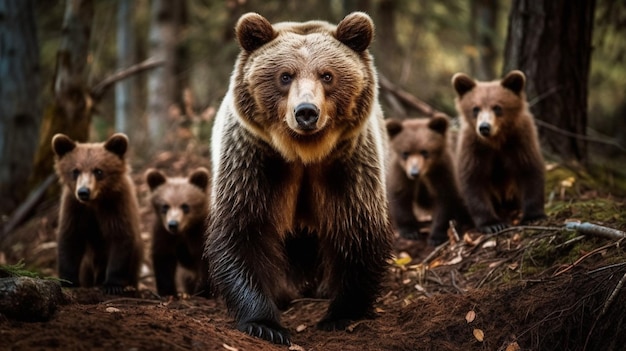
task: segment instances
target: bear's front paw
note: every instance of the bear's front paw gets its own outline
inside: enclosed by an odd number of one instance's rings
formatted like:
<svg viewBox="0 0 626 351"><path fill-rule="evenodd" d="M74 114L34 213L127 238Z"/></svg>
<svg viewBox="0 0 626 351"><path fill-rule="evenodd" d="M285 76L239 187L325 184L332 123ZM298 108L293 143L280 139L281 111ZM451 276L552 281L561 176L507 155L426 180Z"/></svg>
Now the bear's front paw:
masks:
<svg viewBox="0 0 626 351"><path fill-rule="evenodd" d="M103 285L101 289L104 294L111 295L123 295L124 293L124 286L118 285Z"/></svg>
<svg viewBox="0 0 626 351"><path fill-rule="evenodd" d="M283 328L279 326L269 326L265 323L257 322L243 322L238 325L238 330L245 332L250 335L256 337L272 342L276 344L291 345L290 334L287 329Z"/></svg>
<svg viewBox="0 0 626 351"><path fill-rule="evenodd" d="M509 224L501 222L497 222L499 223L488 224L490 225L484 225L477 228L479 232L487 234L494 234L499 232L509 227Z"/></svg>
<svg viewBox="0 0 626 351"><path fill-rule="evenodd" d="M317 323L317 327L319 330L328 331L344 330L349 326L352 321L353 320L347 319L338 319L324 318Z"/></svg>

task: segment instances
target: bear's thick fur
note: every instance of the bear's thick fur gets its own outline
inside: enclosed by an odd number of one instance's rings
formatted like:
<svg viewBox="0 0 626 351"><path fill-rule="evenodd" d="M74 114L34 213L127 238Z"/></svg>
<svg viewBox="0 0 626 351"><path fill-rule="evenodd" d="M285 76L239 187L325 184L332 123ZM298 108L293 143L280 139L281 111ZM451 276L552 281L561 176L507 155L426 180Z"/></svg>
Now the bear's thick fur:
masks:
<svg viewBox="0 0 626 351"><path fill-rule="evenodd" d="M59 278L69 282L69 286L102 286L104 291L111 294L121 294L126 286L137 287L139 272L143 256L143 244L140 237L139 212L134 185L129 175L129 171L125 157L128 145L128 138L123 134L113 134L105 143L77 143L64 134L56 134L52 140L52 148L55 153L55 167L63 188L61 198L58 234L58 268Z"/></svg>
<svg viewBox="0 0 626 351"><path fill-rule="evenodd" d="M477 81L462 73L455 74L452 79L452 84L457 94L456 100L456 108L462 119L457 152L458 161L457 168L461 190L471 215L478 230L488 233L498 232L510 225L512 220L521 213L521 221L524 223L545 217L544 206L544 190L545 166L541 152L533 117L529 111L525 91L525 75L520 71L515 70L510 72L501 80L486 82Z"/></svg>
<svg viewBox="0 0 626 351"><path fill-rule="evenodd" d="M200 167L190 173L188 177L168 177L156 169L148 169L145 176L151 192L150 199L156 218L153 227L151 254L157 289L158 294L162 296L177 295L178 290L176 285L178 264L194 273L184 290L190 294L198 294L206 297L210 296L211 291L208 282L208 266L203 257L204 237L208 212L208 203L209 173L206 168Z"/></svg>
<svg viewBox="0 0 626 351"><path fill-rule="evenodd" d="M416 216L414 206L433 215L430 227L429 243L436 246L448 239L447 230L452 219L458 228L468 228L472 226L470 218L459 190L455 172L453 156L449 146L448 133L449 120L445 115L437 114L431 118L407 119L403 120L393 119L385 120L390 139L389 160L387 175L387 189L391 218L396 229L402 237L409 239L421 239L420 229L426 227L428 222L418 220Z"/></svg>
<svg viewBox="0 0 626 351"><path fill-rule="evenodd" d="M289 292L328 297L331 301L326 314L317 326L324 330L344 329L351 321L370 316L388 268L393 233L388 217L384 172L385 132L382 113L378 100L377 78L372 59L367 49L373 38L374 26L369 16L363 13L351 13L336 26L320 21L272 24L259 14L251 13L242 16L236 26L236 36L242 49L234 68L229 89L217 114L212 137L212 192L206 254L209 259L212 279L237 321L237 329L277 343L290 344L290 333L281 325L278 305L293 296Z"/></svg>

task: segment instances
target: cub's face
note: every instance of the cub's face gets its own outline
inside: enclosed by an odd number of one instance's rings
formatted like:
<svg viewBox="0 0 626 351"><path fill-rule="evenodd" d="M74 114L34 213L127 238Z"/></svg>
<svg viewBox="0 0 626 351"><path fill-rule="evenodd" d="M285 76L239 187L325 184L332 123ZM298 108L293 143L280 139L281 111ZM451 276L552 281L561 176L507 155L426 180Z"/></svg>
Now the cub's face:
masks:
<svg viewBox="0 0 626 351"><path fill-rule="evenodd" d="M347 137L365 123L373 105L376 83L367 49L373 36L373 24L366 14L354 14L347 17L335 27L325 22L316 21L301 23L286 22L272 26L266 19L257 14L247 14L240 19L236 28L238 40L243 50L238 61L237 84L235 90L236 103L245 126L272 145L288 160L300 160L306 163L318 161L330 153L338 141Z"/></svg>
<svg viewBox="0 0 626 351"><path fill-rule="evenodd" d="M78 143L63 134L58 134L53 137L52 148L55 153L55 168L62 183L72 191L76 199L82 203L88 203L96 201L109 194L113 194L121 190L120 181L127 171L127 167L124 157L128 143L127 137L123 134L115 134L103 143Z"/></svg>
<svg viewBox="0 0 626 351"><path fill-rule="evenodd" d="M390 148L394 154L391 162L397 162L399 166L403 169L407 178L412 179L417 179L422 176L427 176L433 164L440 160L446 148L446 132L448 125L448 121L446 117L440 116L436 116L430 119L412 119L403 121L392 119L385 120L388 133L390 137Z"/></svg>
<svg viewBox="0 0 626 351"><path fill-rule="evenodd" d="M495 139L501 135L501 131L510 129L512 125L516 123L517 118L525 107L525 97L524 93L525 77L521 71L512 71L500 81L484 82L476 81L462 73L455 74L452 80L457 96L456 102L457 110L463 115L465 123L482 139Z"/></svg>
<svg viewBox="0 0 626 351"><path fill-rule="evenodd" d="M183 234L187 232L191 226L201 223L205 220L208 213L208 200L207 189L209 178L208 171L203 168L199 168L192 173L188 178L177 177L171 178L166 177L159 171L152 169L147 171L146 178L151 191L151 202L161 224L170 234Z"/></svg>

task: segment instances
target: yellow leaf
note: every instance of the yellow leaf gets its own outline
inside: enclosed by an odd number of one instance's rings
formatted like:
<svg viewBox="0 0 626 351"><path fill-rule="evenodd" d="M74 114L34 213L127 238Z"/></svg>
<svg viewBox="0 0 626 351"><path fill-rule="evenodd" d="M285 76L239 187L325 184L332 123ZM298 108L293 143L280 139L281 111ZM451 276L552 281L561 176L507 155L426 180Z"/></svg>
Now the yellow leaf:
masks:
<svg viewBox="0 0 626 351"><path fill-rule="evenodd" d="M410 263L412 259L410 256L404 256L406 257L401 257L394 260L394 264L398 266L404 266Z"/></svg>
<svg viewBox="0 0 626 351"><path fill-rule="evenodd" d="M520 351L521 349L517 342L512 342L514 343L510 343L506 348L505 351Z"/></svg>
<svg viewBox="0 0 626 351"><path fill-rule="evenodd" d="M467 323L471 323L475 320L476 316L476 314L474 310L469 310L471 311L468 311L465 317Z"/></svg>
<svg viewBox="0 0 626 351"><path fill-rule="evenodd" d="M473 334L476 339L480 342L483 342L484 338L484 333L481 329L477 329L477 328L473 330Z"/></svg>

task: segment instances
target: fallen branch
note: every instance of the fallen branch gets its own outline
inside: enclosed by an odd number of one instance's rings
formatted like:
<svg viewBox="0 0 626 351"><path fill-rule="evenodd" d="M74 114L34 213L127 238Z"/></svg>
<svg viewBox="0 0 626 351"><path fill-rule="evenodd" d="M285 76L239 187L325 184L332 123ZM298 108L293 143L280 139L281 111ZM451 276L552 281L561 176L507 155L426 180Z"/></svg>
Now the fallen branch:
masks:
<svg viewBox="0 0 626 351"><path fill-rule="evenodd" d="M426 116L432 116L436 113L442 113L431 106L408 92L394 85L391 81L381 74L379 74L379 79L380 87L391 94L396 98L403 104L411 108L416 110L420 113Z"/></svg>
<svg viewBox="0 0 626 351"><path fill-rule="evenodd" d="M118 81L125 79L135 74L152 68L157 67L165 63L165 61L160 59L150 58L137 64L120 71L106 78L102 81L95 85L91 90L91 95L95 100L99 100L104 94L109 87Z"/></svg>
<svg viewBox="0 0 626 351"><path fill-rule="evenodd" d="M576 222L566 222L566 229L571 230L575 230L583 234L589 235L593 235L602 237L610 239L618 240L626 238L626 232L611 228L594 224L587 222L582 223Z"/></svg>

